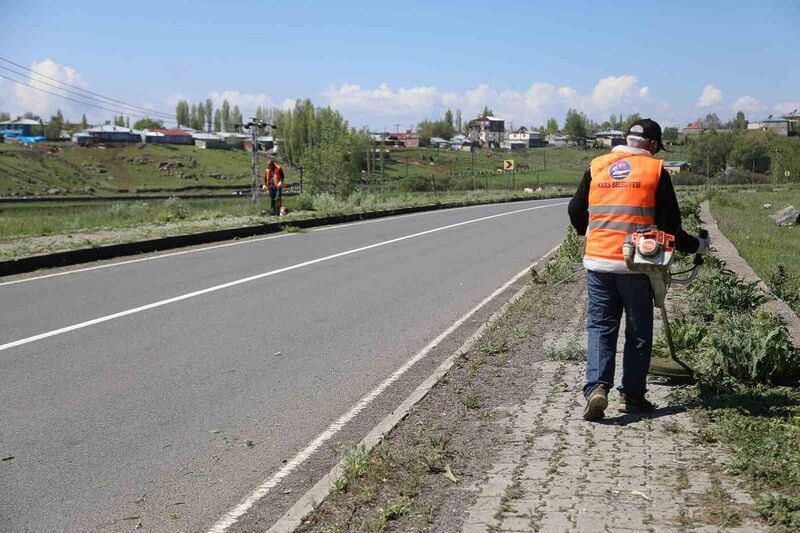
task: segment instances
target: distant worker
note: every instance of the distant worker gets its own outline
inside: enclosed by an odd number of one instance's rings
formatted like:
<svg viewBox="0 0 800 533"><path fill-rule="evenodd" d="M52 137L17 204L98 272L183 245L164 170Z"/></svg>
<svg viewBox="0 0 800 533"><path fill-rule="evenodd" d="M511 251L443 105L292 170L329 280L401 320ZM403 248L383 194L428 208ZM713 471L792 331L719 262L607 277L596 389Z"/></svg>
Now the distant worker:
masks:
<svg viewBox="0 0 800 533"><path fill-rule="evenodd" d="M285 179L282 168L276 164L273 158L269 162L265 171L265 183L264 188L268 190L270 198L270 215L279 215L281 210L282 198L282 192L284 187Z"/></svg>
<svg viewBox="0 0 800 533"><path fill-rule="evenodd" d="M626 267L622 250L626 235L655 224L661 230L675 236L677 250L686 253L706 253L709 240L688 235L681 227L681 214L669 173L663 169L663 161L652 156L663 148L661 127L654 120L644 119L633 122L627 131L626 144L614 147L610 153L593 159L568 207L569 219L579 235L586 235L584 263L588 289L586 383L583 389L586 405L582 416L587 420L603 419L608 403L608 393L614 383L616 348L623 309L626 319L619 411L625 413L650 413L656 408L645 397L652 345L653 325L653 294L647 274L633 273Z"/></svg>

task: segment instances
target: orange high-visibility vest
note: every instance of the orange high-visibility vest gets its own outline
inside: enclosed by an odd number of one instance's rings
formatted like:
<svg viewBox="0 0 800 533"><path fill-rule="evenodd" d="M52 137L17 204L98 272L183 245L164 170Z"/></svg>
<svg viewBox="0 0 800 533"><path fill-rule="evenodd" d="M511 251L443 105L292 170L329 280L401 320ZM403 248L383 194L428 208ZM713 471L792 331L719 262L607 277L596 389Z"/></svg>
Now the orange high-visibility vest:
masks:
<svg viewBox="0 0 800 533"><path fill-rule="evenodd" d="M624 264L622 249L626 235L635 231L655 224L655 204L656 190L662 171L662 160L644 155L633 155L620 152L613 152L594 159L590 165L591 179L589 194L589 220L586 241L585 264L590 263L594 260L617 262Z"/></svg>
<svg viewBox="0 0 800 533"><path fill-rule="evenodd" d="M282 188L283 184L280 177L283 175L281 167L276 164L270 176L270 171L268 167L265 171L265 184L268 187Z"/></svg>

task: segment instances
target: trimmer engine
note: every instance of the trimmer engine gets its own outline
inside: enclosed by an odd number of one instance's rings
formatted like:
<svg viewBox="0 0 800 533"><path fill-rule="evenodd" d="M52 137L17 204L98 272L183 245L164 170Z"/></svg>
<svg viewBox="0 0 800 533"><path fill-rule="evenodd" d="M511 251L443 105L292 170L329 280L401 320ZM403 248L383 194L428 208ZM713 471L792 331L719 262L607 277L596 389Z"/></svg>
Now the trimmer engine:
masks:
<svg viewBox="0 0 800 533"><path fill-rule="evenodd" d="M662 308L670 281L670 275L669 270L675 250L675 237L652 226L651 228L637 231L627 236L623 247L623 255L627 266L631 271L645 273L650 279L654 294L655 307Z"/></svg>

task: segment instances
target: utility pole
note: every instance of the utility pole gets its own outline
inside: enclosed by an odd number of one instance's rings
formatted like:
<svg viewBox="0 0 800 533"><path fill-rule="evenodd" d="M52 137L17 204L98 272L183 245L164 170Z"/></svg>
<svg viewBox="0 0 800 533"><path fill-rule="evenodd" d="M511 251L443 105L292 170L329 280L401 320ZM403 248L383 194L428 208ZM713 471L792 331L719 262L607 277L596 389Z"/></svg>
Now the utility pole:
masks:
<svg viewBox="0 0 800 533"><path fill-rule="evenodd" d="M475 147L471 145L470 144L471 160L471 170L473 185L473 190L476 190L477 186L476 184L475 165Z"/></svg>
<svg viewBox="0 0 800 533"><path fill-rule="evenodd" d="M251 201L254 205L260 200L261 188L259 184L260 183L257 140L258 136L258 130L268 127L274 127L274 125L268 124L256 117L252 117L247 124L238 124L237 127L247 127L250 131L252 147L251 152L251 169L252 173L251 196Z"/></svg>

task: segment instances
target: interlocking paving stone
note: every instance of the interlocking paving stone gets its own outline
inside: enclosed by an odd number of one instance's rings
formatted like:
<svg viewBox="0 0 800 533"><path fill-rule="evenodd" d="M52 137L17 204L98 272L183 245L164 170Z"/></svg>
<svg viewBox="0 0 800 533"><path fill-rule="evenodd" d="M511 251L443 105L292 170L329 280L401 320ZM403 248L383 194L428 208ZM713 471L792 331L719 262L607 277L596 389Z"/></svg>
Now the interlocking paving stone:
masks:
<svg viewBox="0 0 800 533"><path fill-rule="evenodd" d="M721 473L726 459L719 450L700 447L691 438L697 427L688 412L679 408L661 408L650 417L620 414L616 410L617 392L611 392L606 418L596 424L582 420L584 401L580 393L584 377L584 363L548 361L542 363L539 382L531 385L531 396L522 406L507 406L510 416L506 418L513 444L503 451L501 459L488 470L488 477L475 486L481 491L476 503L469 508L464 531L539 531L543 532L574 531L723 531L718 525L701 523L704 515L700 511L715 479L730 494L731 504L737 508L752 505L752 497ZM576 342L585 343L585 335L577 319L584 314L578 309L574 320L560 332L545 337L543 347L545 352ZM667 406L670 387L651 382L647 396L659 406ZM724 531L766 531L764 527L742 512L742 525ZM621 348L625 336L621 331L618 351L616 380L621 377Z"/></svg>

